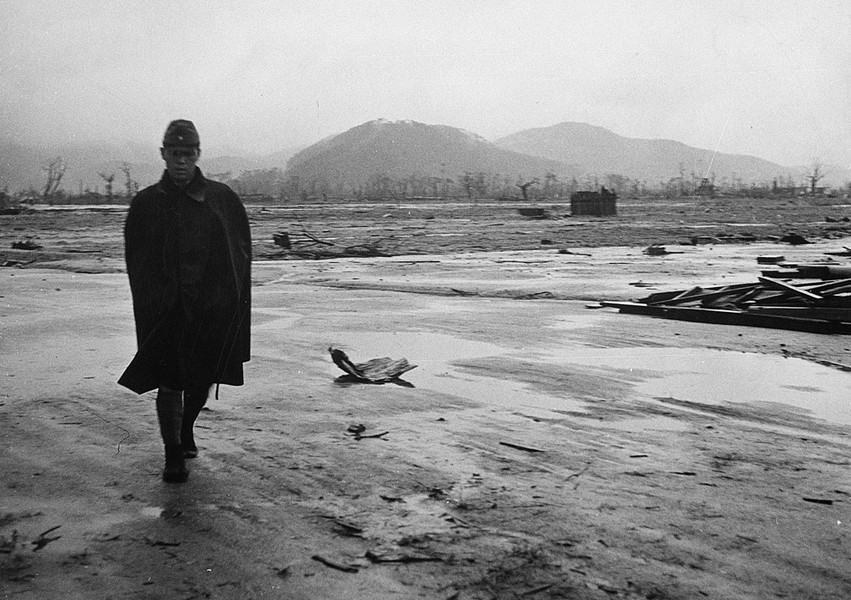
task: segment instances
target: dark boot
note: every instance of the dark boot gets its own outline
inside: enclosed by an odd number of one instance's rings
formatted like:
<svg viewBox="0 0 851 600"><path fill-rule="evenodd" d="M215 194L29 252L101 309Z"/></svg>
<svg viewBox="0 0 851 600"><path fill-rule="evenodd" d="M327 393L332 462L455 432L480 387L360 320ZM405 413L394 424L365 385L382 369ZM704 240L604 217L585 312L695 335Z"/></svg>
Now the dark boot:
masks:
<svg viewBox="0 0 851 600"><path fill-rule="evenodd" d="M195 458L198 454L198 449L194 437L194 425L196 420L207 401L209 393L210 386L192 386L184 395L184 408L181 427L181 442L185 458Z"/></svg>
<svg viewBox="0 0 851 600"><path fill-rule="evenodd" d="M174 483L182 483L188 479L189 472L185 464L181 442L181 427L183 412L183 391L159 388L156 401L158 419L161 433L165 448L165 468L162 476L164 481Z"/></svg>
<svg viewBox="0 0 851 600"><path fill-rule="evenodd" d="M170 445L165 447L165 466L162 477L165 482L174 483L182 483L188 481L189 471L185 464L183 449L181 445Z"/></svg>

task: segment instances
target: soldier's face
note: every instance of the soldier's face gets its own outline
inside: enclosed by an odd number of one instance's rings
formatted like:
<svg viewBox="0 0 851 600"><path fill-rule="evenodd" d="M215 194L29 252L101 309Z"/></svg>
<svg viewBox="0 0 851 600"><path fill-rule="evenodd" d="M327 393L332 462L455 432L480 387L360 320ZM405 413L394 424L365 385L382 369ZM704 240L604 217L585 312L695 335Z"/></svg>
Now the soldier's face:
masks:
<svg viewBox="0 0 851 600"><path fill-rule="evenodd" d="M174 182L180 185L184 185L190 182L193 178L197 162L200 156L200 149L188 147L165 147L161 149L161 155L166 165L166 170Z"/></svg>

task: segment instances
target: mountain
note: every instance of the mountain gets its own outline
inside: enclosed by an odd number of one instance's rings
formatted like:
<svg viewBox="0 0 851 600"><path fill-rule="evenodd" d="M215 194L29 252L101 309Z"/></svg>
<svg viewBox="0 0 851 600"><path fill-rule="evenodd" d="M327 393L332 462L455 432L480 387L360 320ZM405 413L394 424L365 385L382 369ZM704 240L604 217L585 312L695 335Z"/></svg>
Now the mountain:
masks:
<svg viewBox="0 0 851 600"><path fill-rule="evenodd" d="M332 184L342 184L344 188L358 187L375 178L385 176L395 180L402 180L412 176L456 179L465 172L503 175L514 179L521 177L543 176L548 172L564 173L565 169L559 162L502 149L481 137L457 128L441 125L429 125L412 121L389 121L380 119L367 122L337 135L326 138L294 155L287 163L286 175L299 177L302 182L323 181Z"/></svg>
<svg viewBox="0 0 851 600"><path fill-rule="evenodd" d="M745 184L764 184L789 178L800 186L812 166L785 167L753 156L719 153L670 140L627 138L604 128L581 123L566 122L546 128L528 129L492 142L459 128L406 121L373 120L322 140L306 148L290 148L268 155L246 154L205 147L199 165L207 175L230 173L232 179L247 171L286 167L286 175L298 176L304 185L314 181L351 188L385 176L400 182L412 176L457 179L465 172L499 174L513 183L519 178L544 177L550 171L562 180L616 174L636 179L654 187L683 173L688 178L714 175L717 182L740 180ZM122 144L96 144L43 148L0 139L0 190L14 192L31 189L40 191L46 183L44 168L59 156L68 164L61 188L73 194L85 189L105 191L105 182L101 175L114 175L113 188L117 194L125 191L124 165L129 165L132 179L143 187L158 181L164 167L156 145ZM823 164L821 185L839 187L851 180L851 170L841 166Z"/></svg>
<svg viewBox="0 0 851 600"><path fill-rule="evenodd" d="M710 177L713 173L718 180L738 178L745 182L768 183L779 177L800 176L799 170L786 167L752 156L720 153L693 147L673 140L628 138L618 135L607 129L582 123L565 122L550 127L525 130L497 140L495 144L504 149L542 157L574 165L585 174L596 175L617 174L644 181L651 185L667 181L681 173L690 178L692 173L699 177Z"/></svg>

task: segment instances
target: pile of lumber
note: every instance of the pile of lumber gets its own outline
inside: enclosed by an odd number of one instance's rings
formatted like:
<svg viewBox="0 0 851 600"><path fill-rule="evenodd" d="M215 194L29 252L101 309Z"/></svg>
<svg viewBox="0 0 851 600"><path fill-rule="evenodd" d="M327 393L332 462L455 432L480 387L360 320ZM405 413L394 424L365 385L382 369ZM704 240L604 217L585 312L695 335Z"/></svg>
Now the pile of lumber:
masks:
<svg viewBox="0 0 851 600"><path fill-rule="evenodd" d="M711 287L696 287L685 290L655 293L634 302L601 302L605 306L617 308L622 312L689 321L774 328L819 333L851 333L851 278L797 282L764 276L757 278L759 282Z"/></svg>

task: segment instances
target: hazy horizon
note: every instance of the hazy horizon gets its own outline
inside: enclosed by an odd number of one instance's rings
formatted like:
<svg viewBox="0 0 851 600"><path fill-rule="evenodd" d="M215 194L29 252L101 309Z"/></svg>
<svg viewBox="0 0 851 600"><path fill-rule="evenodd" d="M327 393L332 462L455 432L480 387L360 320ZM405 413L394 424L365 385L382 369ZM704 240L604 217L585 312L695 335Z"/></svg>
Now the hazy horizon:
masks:
<svg viewBox="0 0 851 600"><path fill-rule="evenodd" d="M851 5L841 1L595 2L517 1L317 2L218 1L202 5L181 1L58 2L46 0L22 3L0 0L2 64L0 71L0 118L5 139L47 146L93 143L158 145L168 120L189 117L199 127L204 148L239 153L263 154L308 145L373 119L407 120L458 127L492 140L523 130L573 121L604 127L624 137L666 139L721 152L756 156L785 166L806 165L815 160L851 167Z"/></svg>

